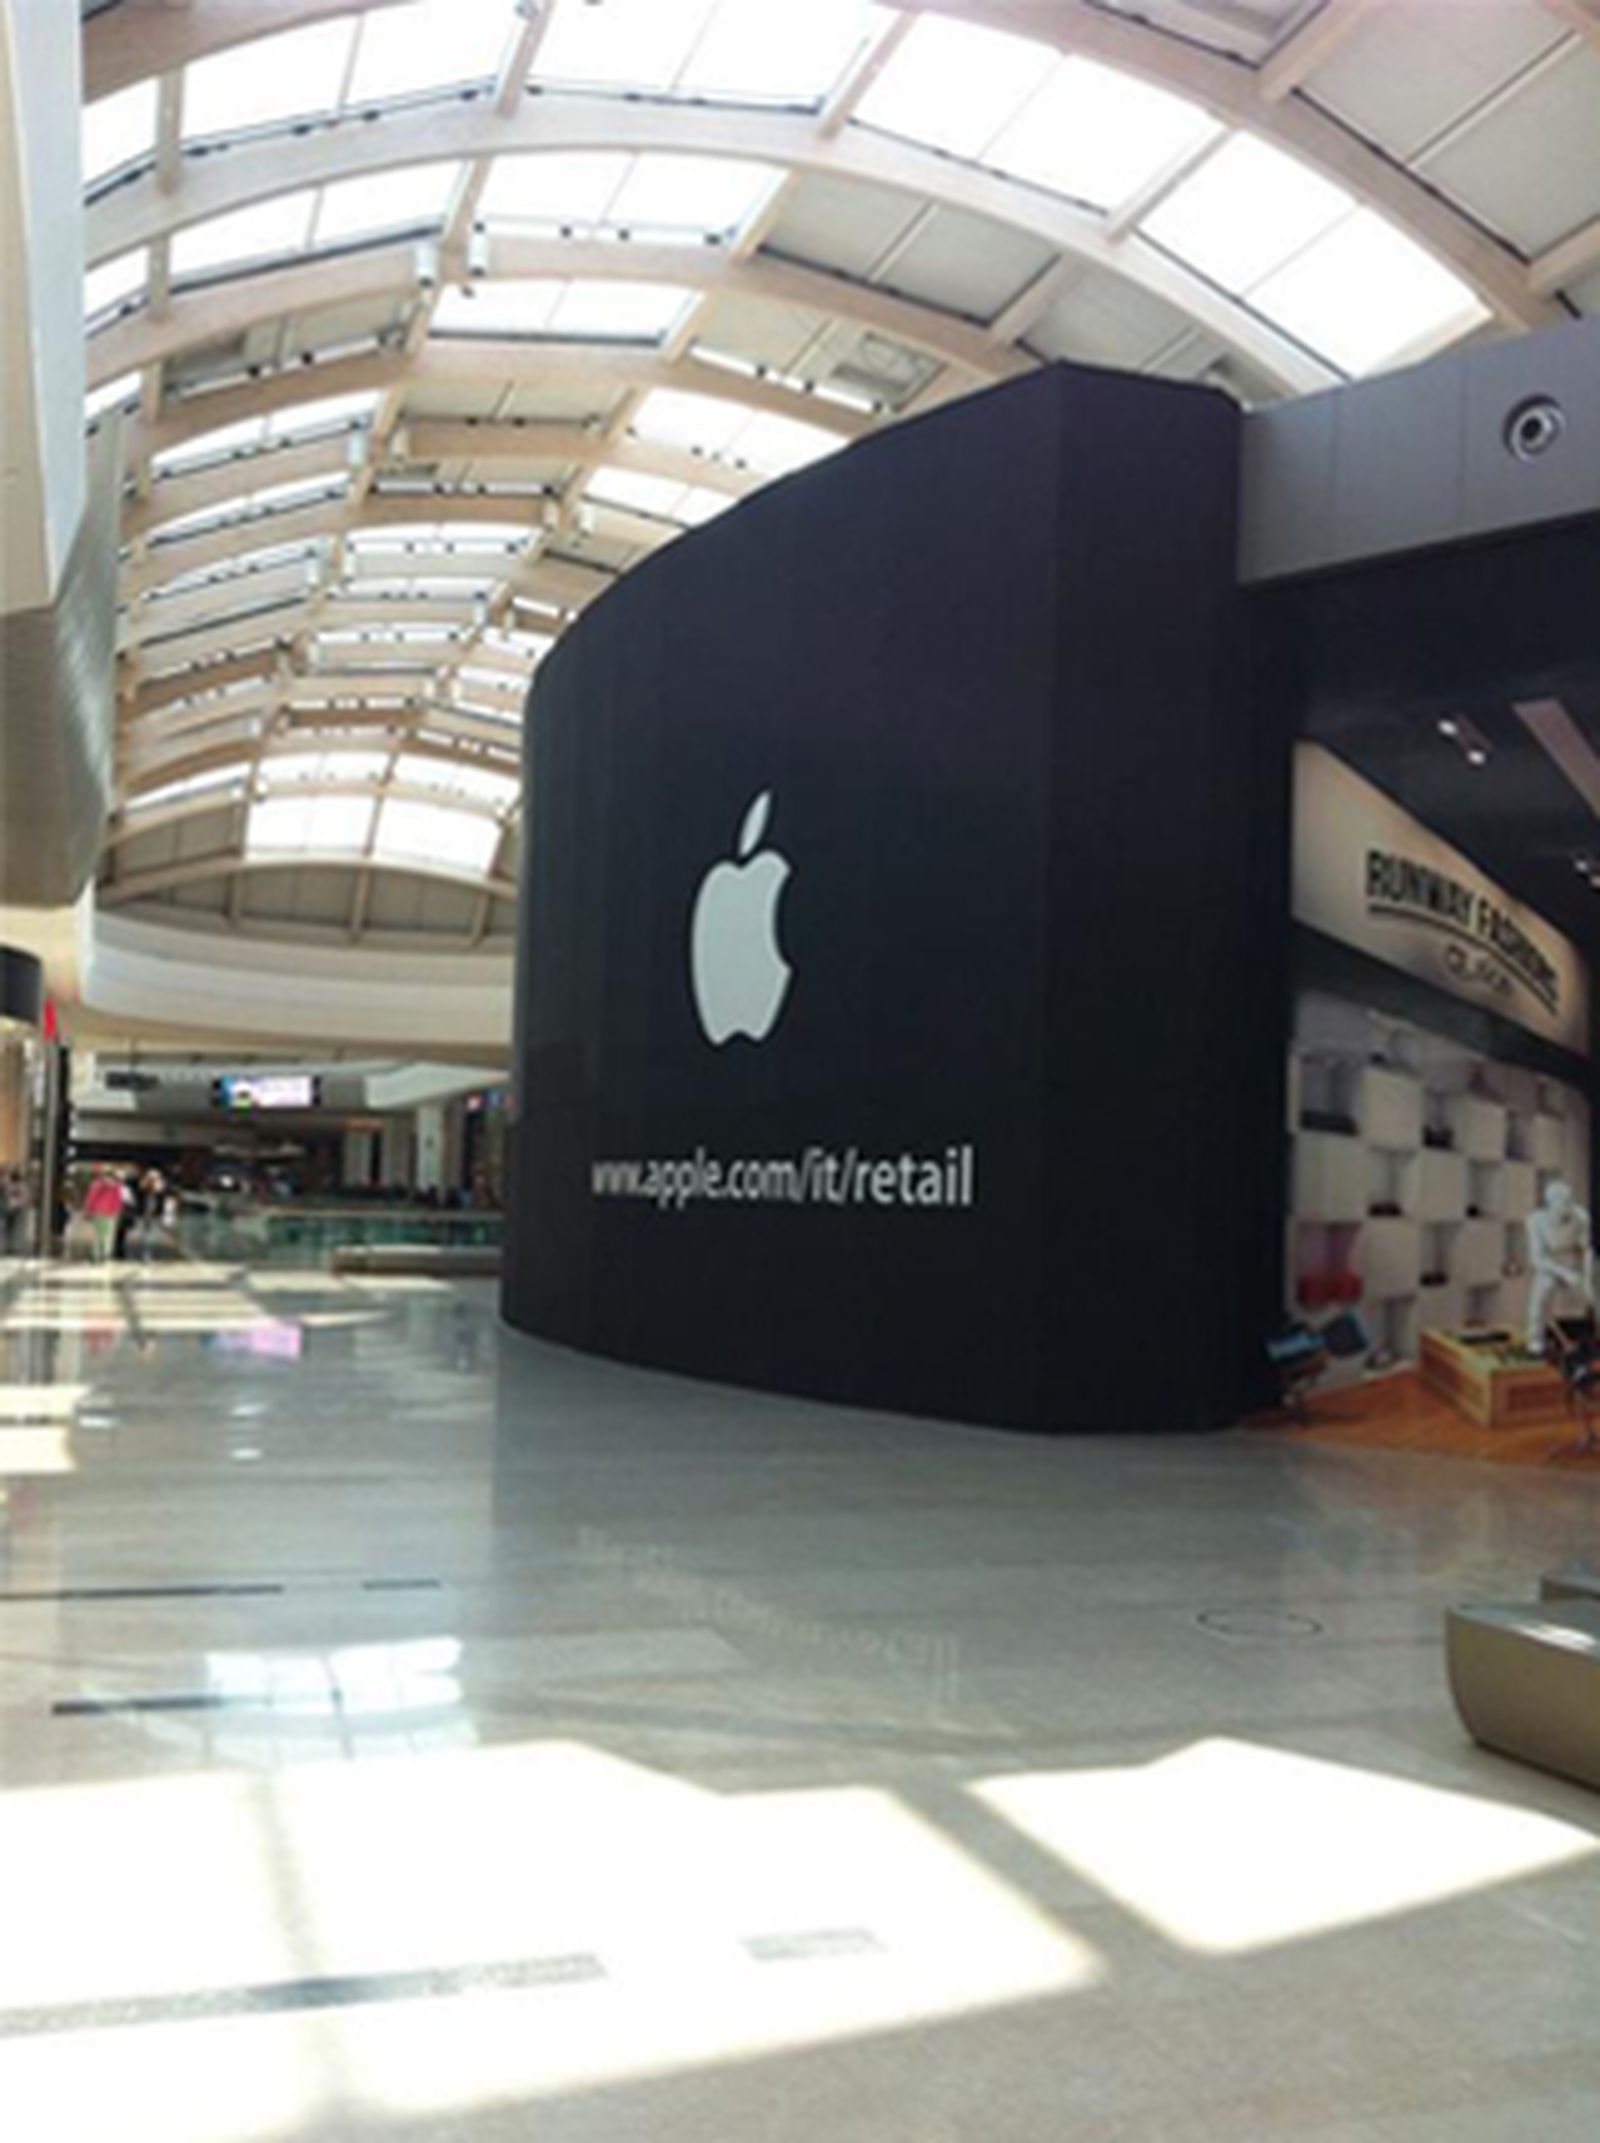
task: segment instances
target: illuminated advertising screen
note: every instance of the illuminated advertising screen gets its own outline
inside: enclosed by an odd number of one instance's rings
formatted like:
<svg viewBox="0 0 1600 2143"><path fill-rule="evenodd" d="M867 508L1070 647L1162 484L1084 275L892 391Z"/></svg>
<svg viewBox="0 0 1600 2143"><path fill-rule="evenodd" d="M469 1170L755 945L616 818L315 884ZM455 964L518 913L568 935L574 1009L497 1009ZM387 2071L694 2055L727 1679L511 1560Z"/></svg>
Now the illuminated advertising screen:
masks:
<svg viewBox="0 0 1600 2143"><path fill-rule="evenodd" d="M313 1108L318 1105L320 1082L314 1075L298 1074L225 1075L214 1082L214 1099L219 1107L236 1111Z"/></svg>

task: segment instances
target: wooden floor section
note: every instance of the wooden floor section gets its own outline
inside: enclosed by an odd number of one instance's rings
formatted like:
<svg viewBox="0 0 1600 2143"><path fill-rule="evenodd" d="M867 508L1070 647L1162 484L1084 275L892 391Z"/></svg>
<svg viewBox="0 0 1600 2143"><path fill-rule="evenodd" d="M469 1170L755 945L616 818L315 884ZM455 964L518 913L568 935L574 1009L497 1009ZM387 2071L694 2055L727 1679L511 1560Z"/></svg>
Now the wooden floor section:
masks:
<svg viewBox="0 0 1600 2143"><path fill-rule="evenodd" d="M1399 1449L1512 1464L1600 1469L1600 1451L1582 1455L1574 1448L1583 1430L1573 1421L1484 1430L1427 1387L1414 1372L1405 1370L1336 1391L1311 1395L1302 1414L1279 1410L1256 1418L1250 1426L1292 1431L1310 1441L1353 1448Z"/></svg>

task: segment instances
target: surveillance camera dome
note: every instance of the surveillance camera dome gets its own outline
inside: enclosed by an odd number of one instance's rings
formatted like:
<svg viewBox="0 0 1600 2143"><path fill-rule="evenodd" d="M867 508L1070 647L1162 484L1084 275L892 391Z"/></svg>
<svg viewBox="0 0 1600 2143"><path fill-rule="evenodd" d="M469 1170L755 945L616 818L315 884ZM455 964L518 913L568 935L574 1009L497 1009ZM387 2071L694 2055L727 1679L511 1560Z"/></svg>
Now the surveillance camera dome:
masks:
<svg viewBox="0 0 1600 2143"><path fill-rule="evenodd" d="M1512 409L1504 424L1504 441L1513 458L1526 462L1536 460L1548 451L1564 433L1566 420L1562 406L1551 397L1542 395L1523 400Z"/></svg>

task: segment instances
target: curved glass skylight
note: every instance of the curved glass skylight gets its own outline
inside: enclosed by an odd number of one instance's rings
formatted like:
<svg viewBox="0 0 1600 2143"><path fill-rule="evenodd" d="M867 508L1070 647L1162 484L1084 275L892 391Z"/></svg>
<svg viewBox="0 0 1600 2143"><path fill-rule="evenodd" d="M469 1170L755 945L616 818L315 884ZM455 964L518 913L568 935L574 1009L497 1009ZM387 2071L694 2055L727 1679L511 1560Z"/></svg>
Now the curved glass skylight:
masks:
<svg viewBox="0 0 1600 2143"><path fill-rule="evenodd" d="M731 158L653 153L634 154L578 153L507 154L496 159L479 203L478 216L485 224L598 231L626 230L641 237L682 239L735 234L765 205L783 176L774 166Z"/></svg>
<svg viewBox="0 0 1600 2143"><path fill-rule="evenodd" d="M489 871L502 835L497 821L449 806L393 797L381 805L373 845L374 855L389 861L435 863L451 870L481 876Z"/></svg>
<svg viewBox="0 0 1600 2143"><path fill-rule="evenodd" d="M540 83L734 101L821 103L874 32L879 11L859 0L805 0L803 7L775 7L770 0L607 0L604 6L559 7L539 50L532 77Z"/></svg>
<svg viewBox="0 0 1600 2143"><path fill-rule="evenodd" d="M531 336L559 339L658 341L672 331L692 298L684 288L645 282L532 279L453 287L443 292L434 315L434 328L440 335Z"/></svg>
<svg viewBox="0 0 1600 2143"><path fill-rule="evenodd" d="M148 248L139 247L88 270L84 279L84 309L86 322L93 328L104 324L127 303L143 293L148 277Z"/></svg>
<svg viewBox="0 0 1600 2143"><path fill-rule="evenodd" d="M367 846L377 805L374 797L335 795L269 797L251 805L246 832L246 853L250 855L360 854Z"/></svg>
<svg viewBox="0 0 1600 2143"><path fill-rule="evenodd" d="M82 167L84 184L91 187L113 171L150 156L155 147L158 93L155 80L144 80L85 106L82 118Z"/></svg>
<svg viewBox="0 0 1600 2143"><path fill-rule="evenodd" d="M1342 149L1323 169L1306 157L1317 72L1281 107L1252 89L1248 60L1197 63L1123 4L1086 12L1098 58L1019 30L1056 27L1049 8L989 8L1008 28L962 19L962 0L911 15L863 0L563 0L531 13L510 0L393 0L205 52L232 16L206 1L175 34L200 53L168 79L127 82L83 111L91 371L135 364L87 393L86 420L122 408L126 470L121 643L135 661L121 760L171 802L227 785L193 760L223 750L257 772L245 859L345 856L379 866L487 873L517 791L510 764L532 671L564 626L638 558L868 430L1052 353L1228 381L1250 395L1307 388L1405 361L1471 331L1489 313L1450 262L1482 257L1484 215L1454 251L1440 229L1451 148L1413 161L1429 203L1426 247L1404 221L1403 149L1381 142L1383 184L1365 185L1346 71L1332 111ZM1600 221L1600 169L1571 227ZM371 796L318 797L355 779Z"/></svg>
<svg viewBox="0 0 1600 2143"><path fill-rule="evenodd" d="M382 777L389 765L390 755L384 751L334 749L326 750L281 752L266 757L261 764L259 778L265 786L275 787L312 783L341 785L375 781Z"/></svg>
<svg viewBox="0 0 1600 2143"><path fill-rule="evenodd" d="M212 137L334 111L349 69L360 25L347 17L278 32L196 60L184 70L183 131L185 139Z"/></svg>
<svg viewBox="0 0 1600 2143"><path fill-rule="evenodd" d="M645 473L602 467L591 477L586 495L597 504L612 506L685 526L701 526L737 503L729 495Z"/></svg>

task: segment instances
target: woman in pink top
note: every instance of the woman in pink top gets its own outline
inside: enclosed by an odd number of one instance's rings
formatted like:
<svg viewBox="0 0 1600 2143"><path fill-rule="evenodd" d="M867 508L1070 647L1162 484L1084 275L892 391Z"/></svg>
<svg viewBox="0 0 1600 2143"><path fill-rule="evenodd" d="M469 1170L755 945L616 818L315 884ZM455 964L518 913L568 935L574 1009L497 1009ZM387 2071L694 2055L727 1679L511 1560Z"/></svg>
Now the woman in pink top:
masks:
<svg viewBox="0 0 1600 2143"><path fill-rule="evenodd" d="M86 1193L83 1210L92 1227L95 1263L109 1262L113 1253L118 1223L123 1213L124 1193L121 1181L112 1170L97 1169Z"/></svg>

